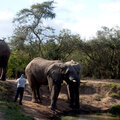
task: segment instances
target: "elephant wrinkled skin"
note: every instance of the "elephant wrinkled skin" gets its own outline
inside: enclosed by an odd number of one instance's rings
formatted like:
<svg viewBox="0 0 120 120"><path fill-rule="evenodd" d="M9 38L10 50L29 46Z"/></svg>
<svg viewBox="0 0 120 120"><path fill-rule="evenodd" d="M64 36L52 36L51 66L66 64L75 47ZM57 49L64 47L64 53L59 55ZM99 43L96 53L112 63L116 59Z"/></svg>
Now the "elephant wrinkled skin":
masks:
<svg viewBox="0 0 120 120"><path fill-rule="evenodd" d="M7 66L9 57L10 55L10 49L7 44L6 44L4 40L0 40L0 80L1 80L5 81L6 79Z"/></svg>
<svg viewBox="0 0 120 120"><path fill-rule="evenodd" d="M27 66L25 70L26 75L30 86L32 90L32 101L35 102L39 102L41 101L39 91L40 85L47 84L48 84L51 94L51 104L50 106L52 110L55 110L56 108L56 104L59 93L61 88L61 84L63 81L64 80L70 85L69 89L72 90L72 91L73 93L70 95L70 99L72 104L70 105L73 109L73 104L78 110L79 106L79 88L80 80L78 75L76 71L73 66L69 65L67 65L64 63L60 61L52 61L43 59L38 57L38 58L33 59ZM74 89L74 92L73 90L71 89Z"/></svg>

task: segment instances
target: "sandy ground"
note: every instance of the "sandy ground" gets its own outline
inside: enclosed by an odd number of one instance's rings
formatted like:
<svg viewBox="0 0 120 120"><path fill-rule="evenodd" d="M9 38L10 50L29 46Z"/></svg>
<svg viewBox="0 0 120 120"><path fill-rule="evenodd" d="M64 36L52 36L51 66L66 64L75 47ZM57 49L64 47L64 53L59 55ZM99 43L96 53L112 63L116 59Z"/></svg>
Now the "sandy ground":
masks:
<svg viewBox="0 0 120 120"><path fill-rule="evenodd" d="M50 93L47 86L42 86L40 89L42 96L41 94L42 102L43 103L35 103L31 102L32 98L31 90L28 84L27 84L26 88L25 88L23 100L23 105L20 106L22 110L23 110L25 114L29 116L33 116L36 120L43 120L52 119L62 114L64 114L64 112L69 111L72 109L69 107L69 103L68 102L66 93L67 91L66 86L63 86L61 89L61 91L58 98L57 105L57 109L56 111L52 111L49 107L50 103ZM15 93L16 88L16 84L15 80L10 80L6 82L8 82L12 85L12 89L14 90L14 95ZM19 98L18 101L19 103ZM14 97L13 98L14 100Z"/></svg>
<svg viewBox="0 0 120 120"><path fill-rule="evenodd" d="M31 100L32 99L31 94L31 90L28 84L27 83L27 87L25 89L23 101L23 105L20 106L22 110L23 110L26 115L31 116L35 118L35 120L44 120L53 119L58 116L59 117L60 115L69 114L71 111L71 107L70 109L69 105L66 94L67 92L65 84L61 89L61 91L58 98L57 105L57 110L55 111L50 110L49 106L50 104L50 94L47 86L42 86L41 89L42 103L40 104L36 103L32 103ZM81 111L84 113L104 112L109 111L109 110L113 105L120 104L120 101L116 99L112 99L112 98L108 96L108 93L103 91L99 92L94 92L94 88L92 91L90 87L90 89L85 90L83 89L79 91L81 91L80 96L80 103ZM98 83L103 84L107 82L108 80L97 81L91 80L83 80L83 82L85 82L80 85L88 83L94 84L94 86L97 86ZM10 80L6 82L8 82L11 84L14 91L15 93L16 86L16 82L12 80ZM109 80L109 82L116 82L113 80ZM101 98L101 93L103 93ZM98 99L96 101L96 98L100 98ZM117 82L119 82L118 80ZM98 91L100 91L99 89Z"/></svg>

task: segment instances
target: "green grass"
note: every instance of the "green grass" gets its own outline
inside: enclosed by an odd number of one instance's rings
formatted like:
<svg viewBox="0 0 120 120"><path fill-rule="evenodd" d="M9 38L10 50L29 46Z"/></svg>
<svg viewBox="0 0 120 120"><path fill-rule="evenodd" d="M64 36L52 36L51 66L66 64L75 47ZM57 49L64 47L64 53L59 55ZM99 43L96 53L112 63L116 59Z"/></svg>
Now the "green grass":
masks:
<svg viewBox="0 0 120 120"><path fill-rule="evenodd" d="M94 100L99 101L103 98L104 98L104 95L98 95L94 97Z"/></svg>
<svg viewBox="0 0 120 120"><path fill-rule="evenodd" d="M64 116L66 117L61 117L61 120L78 120L78 118L70 116Z"/></svg>
<svg viewBox="0 0 120 120"><path fill-rule="evenodd" d="M9 94L8 90L9 91L7 87L6 88L7 84L3 82L0 82L0 112L1 110L4 114L3 115L5 116L3 116L5 120L34 120L34 118L29 116L26 116L20 108L21 107L17 104L13 102L11 102L11 101L8 97L8 92Z"/></svg>
<svg viewBox="0 0 120 120"><path fill-rule="evenodd" d="M19 105L18 105L15 103L4 101L0 101L0 104L1 108L0 109L4 112L4 116L5 120L33 120L35 119L29 116L24 115L24 114L20 108Z"/></svg>
<svg viewBox="0 0 120 120"><path fill-rule="evenodd" d="M106 84L109 88L109 93L111 98L112 97L116 99L120 99L120 84L118 83L108 83Z"/></svg>

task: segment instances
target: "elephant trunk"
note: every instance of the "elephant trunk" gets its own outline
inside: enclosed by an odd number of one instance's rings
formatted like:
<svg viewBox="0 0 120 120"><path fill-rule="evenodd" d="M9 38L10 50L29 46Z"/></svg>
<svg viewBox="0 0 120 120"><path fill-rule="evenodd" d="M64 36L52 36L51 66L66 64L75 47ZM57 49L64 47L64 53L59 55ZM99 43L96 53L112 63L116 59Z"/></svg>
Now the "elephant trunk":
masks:
<svg viewBox="0 0 120 120"><path fill-rule="evenodd" d="M70 96L69 94L70 98L70 107L73 109L79 109L80 105L79 104L79 84L76 82L72 82L68 85L69 87L69 92Z"/></svg>

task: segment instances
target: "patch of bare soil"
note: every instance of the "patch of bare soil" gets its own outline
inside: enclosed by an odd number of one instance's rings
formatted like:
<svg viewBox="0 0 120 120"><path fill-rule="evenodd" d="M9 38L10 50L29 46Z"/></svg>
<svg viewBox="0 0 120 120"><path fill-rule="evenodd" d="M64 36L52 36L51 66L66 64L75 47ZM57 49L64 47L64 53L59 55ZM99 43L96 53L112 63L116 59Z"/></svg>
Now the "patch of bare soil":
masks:
<svg viewBox="0 0 120 120"><path fill-rule="evenodd" d="M30 88L28 84L27 84L26 88L25 88L23 100L23 104L24 105L20 106L22 110L23 110L25 114L29 116L33 116L35 119L36 120L45 120L54 118L60 115L60 114L64 114L64 111L69 111L71 110L69 106L69 104L67 100L67 96L66 94L67 90L65 86L64 85L61 89L61 93L59 95L57 103L57 109L56 111L52 111L49 107L50 103L50 93L47 86L41 86L40 91L41 91L41 95L42 103L34 103L31 101L32 99L31 89ZM15 93L16 88L16 84L15 80L8 80L9 85L12 85L12 89L14 89L14 95ZM14 99L14 97L12 94L12 99ZM12 93L13 95L13 92ZM19 102L19 99L18 100Z"/></svg>
<svg viewBox="0 0 120 120"><path fill-rule="evenodd" d="M47 86L42 86L41 89L42 103L38 104L39 103L32 103L31 100L32 99L31 90L28 84L27 83L27 87L25 89L23 101L23 106L22 104L21 108L24 112L27 115L32 116L36 119L34 120L46 120L54 118L56 116L62 115L63 114L68 113L72 110L71 109L68 102L66 92L67 94L66 86L64 85L62 86L57 103L57 110L55 111L50 110L49 106L50 104L50 94ZM80 92L80 104L81 112L86 113L100 112L104 112L109 111L109 110L113 105L120 104L120 100L111 98L109 95L109 91L105 91L104 86L105 83L110 81L111 82L116 82L112 80L104 80L100 81L90 80L83 80L84 83L81 83ZM15 93L16 85L15 81L9 80L8 83L12 85L12 89L14 90Z"/></svg>
<svg viewBox="0 0 120 120"><path fill-rule="evenodd" d="M112 97L110 97L110 88L108 88L106 87L106 83L120 83L120 80L105 79L101 80L96 80L86 79L88 80L83 80L83 83L81 83L80 92L80 102L82 111L87 112L85 113L101 112L109 112L109 110L110 110L112 106L119 104L120 104L120 99L116 99Z"/></svg>

